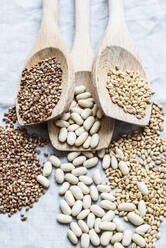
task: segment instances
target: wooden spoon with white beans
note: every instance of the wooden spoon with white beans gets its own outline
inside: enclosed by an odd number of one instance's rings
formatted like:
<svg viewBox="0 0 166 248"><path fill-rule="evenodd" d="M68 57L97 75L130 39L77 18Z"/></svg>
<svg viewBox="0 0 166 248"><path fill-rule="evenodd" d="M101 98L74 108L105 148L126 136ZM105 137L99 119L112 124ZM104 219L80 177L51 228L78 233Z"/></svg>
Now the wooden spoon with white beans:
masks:
<svg viewBox="0 0 166 248"><path fill-rule="evenodd" d="M75 97L78 101L78 105L74 107L75 101L70 108L79 107L85 108L85 104L90 109L92 109L94 105L94 100L99 107L99 105L95 98L93 88L91 81L91 73L93 58L93 54L90 46L89 33L89 8L90 0L75 0L76 18L76 27L75 38L73 47L72 52L72 60L74 64L75 72L76 86L75 93ZM55 125L56 120L49 121L48 126L49 136L52 144L57 150L68 151L78 151L99 150L107 147L110 143L113 134L114 126L114 119L104 116L100 121L100 128L98 133L99 141L98 145L94 147L90 145L86 149L82 142L87 134L80 136L72 137L76 140L73 145L69 145L66 141L61 143L58 138L60 128ZM72 118L75 119L76 115L72 113ZM81 114L80 114L83 121L85 121ZM66 125L66 129L70 129ZM88 118L93 120L93 117ZM79 119L77 124L79 125ZM80 142L83 145L79 145ZM89 136L91 135L89 131ZM80 119L80 123L82 122ZM62 138L63 140L63 133Z"/></svg>
<svg viewBox="0 0 166 248"><path fill-rule="evenodd" d="M93 78L93 82L95 90L102 109L105 115L122 121L142 126L147 125L149 121L151 112L151 104L147 104L145 111L145 114L143 118L137 118L136 115L124 112L123 108L113 103L108 91L106 87L107 78L107 74L110 69L114 69L117 64L121 71L131 71L138 72L143 79L147 79L145 70L144 69L141 60L134 43L128 31L127 27L125 23L123 11L123 0L109 0L109 22L100 46L99 47L93 66L92 74Z"/></svg>
<svg viewBox="0 0 166 248"><path fill-rule="evenodd" d="M32 49L24 66L20 80L18 90L16 106L18 120L20 124L24 126L28 125L35 124L59 117L62 113L68 109L71 103L74 92L74 69L68 52L60 36L58 31L57 18L57 0L43 0L43 14L41 26L37 39ZM60 64L62 71L62 91L58 102L53 109L51 115L46 117L43 117L41 121L38 115L36 119L29 123L24 117L26 107L23 106L23 114L20 115L20 105L23 105L23 103L18 103L18 98L19 92L21 88L21 81L23 78L23 72L25 68L29 69L43 60L52 58L55 57ZM36 90L37 99L43 97L43 94L39 94ZM47 79L48 84L47 88L49 92L49 79ZM36 109L39 107L36 100ZM48 112L47 106L44 107ZM34 113L34 112L29 114L30 116ZM37 113L41 113L38 110Z"/></svg>

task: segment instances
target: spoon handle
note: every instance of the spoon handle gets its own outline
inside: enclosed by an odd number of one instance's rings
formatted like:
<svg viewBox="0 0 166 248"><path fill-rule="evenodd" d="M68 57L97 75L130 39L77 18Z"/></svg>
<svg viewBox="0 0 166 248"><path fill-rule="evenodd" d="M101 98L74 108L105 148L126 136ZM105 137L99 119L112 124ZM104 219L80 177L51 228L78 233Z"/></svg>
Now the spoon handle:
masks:
<svg viewBox="0 0 166 248"><path fill-rule="evenodd" d="M109 0L109 21L108 26L111 30L112 28L119 29L121 27L123 27L124 29L125 23L124 15L123 0Z"/></svg>
<svg viewBox="0 0 166 248"><path fill-rule="evenodd" d="M75 0L75 22L76 22L75 26L76 28L75 33L75 37L73 46L72 51L72 58L75 69L75 72L82 71L91 71L93 58L93 55L90 44L89 31L89 10L90 0Z"/></svg>

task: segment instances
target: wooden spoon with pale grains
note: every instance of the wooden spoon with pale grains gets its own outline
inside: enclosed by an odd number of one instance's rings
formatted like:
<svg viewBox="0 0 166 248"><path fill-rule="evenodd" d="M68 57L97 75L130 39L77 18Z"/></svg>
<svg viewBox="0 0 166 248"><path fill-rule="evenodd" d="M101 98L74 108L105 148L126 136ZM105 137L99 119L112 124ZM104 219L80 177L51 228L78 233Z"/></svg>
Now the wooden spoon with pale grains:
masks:
<svg viewBox="0 0 166 248"><path fill-rule="evenodd" d="M125 23L123 11L123 0L109 0L109 20L108 25L103 38L93 65L92 75L93 79L92 81L100 104L103 111L106 116L126 122L138 125L143 126L147 125L149 121L151 112L151 103L147 103L145 110L145 114L143 118L137 118L135 114L124 111L123 107L124 107L122 102L120 107L117 103L113 103L112 98L110 97L108 89L106 87L106 83L108 80L107 72L108 73L110 69L115 70L115 67L117 64L122 72L131 71L138 72L141 77L147 81L146 73L143 66L135 45L128 31L127 27ZM138 104L130 101L126 105L133 104L132 108L135 113L135 107ZM130 89L128 94L131 94L133 100L135 92ZM141 98L137 96L138 102ZM149 88L149 83L147 83L147 84ZM129 106L125 107L129 109ZM125 89L121 89L122 91ZM111 86L110 89L111 92ZM146 92L143 93L146 94Z"/></svg>

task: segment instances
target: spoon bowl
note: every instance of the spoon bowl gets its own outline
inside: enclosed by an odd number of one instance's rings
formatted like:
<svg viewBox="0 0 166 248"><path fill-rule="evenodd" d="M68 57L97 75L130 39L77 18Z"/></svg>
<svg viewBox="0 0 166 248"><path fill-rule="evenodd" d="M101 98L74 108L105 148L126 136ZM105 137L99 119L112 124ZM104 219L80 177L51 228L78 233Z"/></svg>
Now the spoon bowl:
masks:
<svg viewBox="0 0 166 248"><path fill-rule="evenodd" d="M35 123L27 123L21 117L19 113L19 107L18 98L16 101L16 108L18 120L21 125L25 126L35 124L53 119L53 118L57 118L65 112L69 107L72 100L72 96L74 95L74 71L72 63L68 52L59 35L57 24L56 16L57 10L57 0L43 0L43 15L42 22L39 34L33 48L30 53L23 69L24 70L25 68L30 69L41 61L47 59L51 58L56 57L57 61L61 64L62 74L62 92L59 100L52 111L52 113L47 119L40 121L35 121ZM18 88L19 93L21 81L22 75L21 76Z"/></svg>

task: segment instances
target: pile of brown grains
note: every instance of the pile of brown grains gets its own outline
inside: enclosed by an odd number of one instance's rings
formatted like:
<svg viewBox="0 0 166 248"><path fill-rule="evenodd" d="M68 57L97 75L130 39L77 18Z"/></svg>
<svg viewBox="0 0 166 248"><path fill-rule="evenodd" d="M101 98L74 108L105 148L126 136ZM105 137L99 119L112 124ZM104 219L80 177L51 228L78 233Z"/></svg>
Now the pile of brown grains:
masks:
<svg viewBox="0 0 166 248"><path fill-rule="evenodd" d="M124 72L120 70L118 66L115 66L115 69L113 69L109 70L108 74L108 79L106 83L106 87L108 91L111 98L112 102L122 108L125 113L133 114L134 115L139 119L143 118L145 115L147 105L151 103L151 98L152 92L149 87L148 85L148 81L143 79L140 75L139 72L130 71L126 71Z"/></svg>
<svg viewBox="0 0 166 248"><path fill-rule="evenodd" d="M115 156L119 164L122 159L121 156L117 154L116 150L117 148L121 150L123 154L123 161L125 161L129 169L129 173L124 176L119 168L115 169L109 167L105 172L109 179L111 188L113 189L118 187L115 194L116 196L116 202L117 206L123 202L133 202L137 207L140 200L144 200L146 207L146 213L143 218L145 223L149 224L152 229L142 236L146 239L146 248L154 248L156 240L160 238L160 224L163 220L163 216L166 216L166 140L158 136L163 129L162 121L164 120L161 105L154 103L152 107L152 113L149 125L145 127L142 133L135 132L131 135L124 134L118 141L112 142L109 149L110 157ZM138 188L137 182L145 182L149 192L148 195L143 195ZM121 211L116 213L122 216L126 216L128 212ZM137 248L134 243L131 248ZM139 214L137 210L134 211Z"/></svg>
<svg viewBox="0 0 166 248"><path fill-rule="evenodd" d="M20 89L17 96L19 107L19 114L23 121L27 124L42 122L46 120L47 118L51 116L53 110L60 99L62 91L62 70L60 64L55 57L47 59L40 62L31 68L29 69L24 69L20 85Z"/></svg>
<svg viewBox="0 0 166 248"><path fill-rule="evenodd" d="M21 210L22 206L32 207L34 202L37 202L41 196L45 193L42 186L38 183L36 179L37 175L41 174L41 169L39 161L36 156L37 152L37 146L44 146L47 142L42 138L38 138L28 135L26 131L17 127L11 127L7 126L6 128L1 128L0 133L0 213L8 213L9 217L18 210ZM16 121L14 109L10 109L8 114L4 114L10 118L5 120L8 123L13 122L10 120ZM13 113L13 119L11 113ZM26 218L22 219L25 220Z"/></svg>

